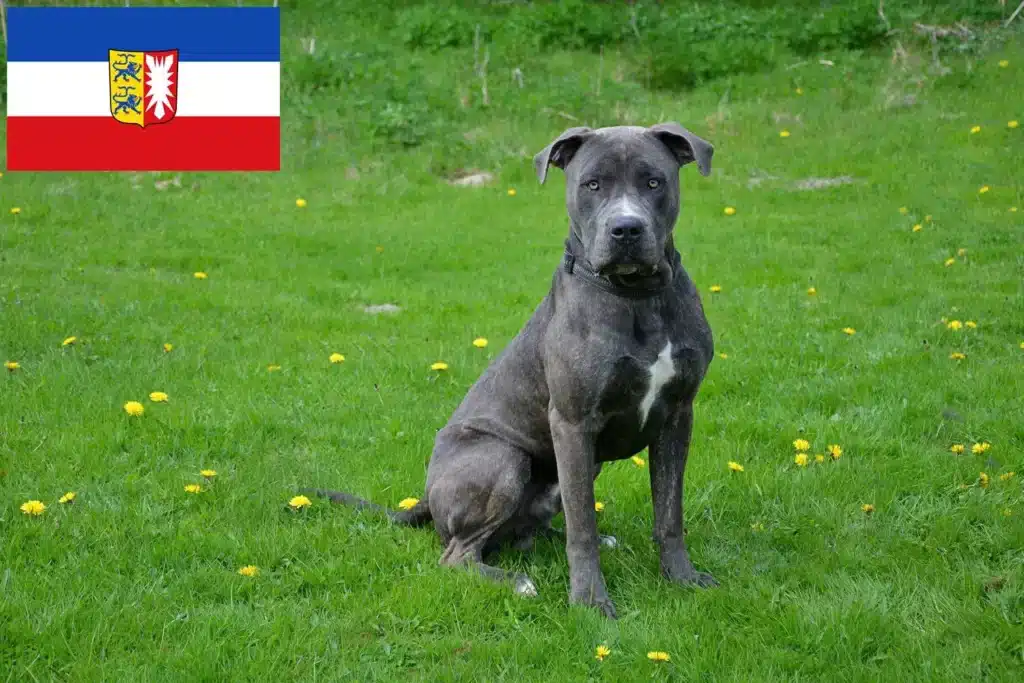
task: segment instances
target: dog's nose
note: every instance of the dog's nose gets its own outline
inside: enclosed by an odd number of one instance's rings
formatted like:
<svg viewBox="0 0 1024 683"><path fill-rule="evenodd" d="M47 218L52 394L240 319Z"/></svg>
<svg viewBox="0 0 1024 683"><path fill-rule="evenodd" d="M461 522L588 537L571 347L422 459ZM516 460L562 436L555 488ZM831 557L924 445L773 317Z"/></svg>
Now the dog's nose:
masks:
<svg viewBox="0 0 1024 683"><path fill-rule="evenodd" d="M610 233L613 239L620 241L633 241L640 237L644 229L644 223L640 218L633 216L625 216L613 219L610 223Z"/></svg>

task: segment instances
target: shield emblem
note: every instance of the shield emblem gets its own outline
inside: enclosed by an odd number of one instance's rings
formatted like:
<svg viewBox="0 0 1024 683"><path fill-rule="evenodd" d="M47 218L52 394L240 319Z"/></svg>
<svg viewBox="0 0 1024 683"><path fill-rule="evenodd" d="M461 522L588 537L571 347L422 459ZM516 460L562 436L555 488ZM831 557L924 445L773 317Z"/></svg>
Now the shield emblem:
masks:
<svg viewBox="0 0 1024 683"><path fill-rule="evenodd" d="M178 71L178 50L147 52L119 50L108 50L110 111L114 119L122 123L144 127L171 121L175 116L177 105Z"/></svg>

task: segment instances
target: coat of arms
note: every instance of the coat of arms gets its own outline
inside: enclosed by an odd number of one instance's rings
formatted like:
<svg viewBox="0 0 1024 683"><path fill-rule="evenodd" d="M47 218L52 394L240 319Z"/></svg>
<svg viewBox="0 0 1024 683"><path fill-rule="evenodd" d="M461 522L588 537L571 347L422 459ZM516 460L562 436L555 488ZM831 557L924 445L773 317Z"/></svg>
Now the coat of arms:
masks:
<svg viewBox="0 0 1024 683"><path fill-rule="evenodd" d="M110 111L117 121L142 127L171 121L175 115L177 107L178 67L178 50L147 52L109 50L108 59L110 86Z"/></svg>

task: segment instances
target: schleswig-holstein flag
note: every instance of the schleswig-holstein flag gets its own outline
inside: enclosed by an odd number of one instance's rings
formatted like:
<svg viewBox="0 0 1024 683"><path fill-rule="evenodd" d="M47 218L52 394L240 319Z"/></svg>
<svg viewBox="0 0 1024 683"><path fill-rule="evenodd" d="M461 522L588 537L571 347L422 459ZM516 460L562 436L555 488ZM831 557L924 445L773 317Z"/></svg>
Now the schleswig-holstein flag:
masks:
<svg viewBox="0 0 1024 683"><path fill-rule="evenodd" d="M280 169L280 11L274 7L214 8L174 7L12 7L8 9L7 122L7 169L14 171L266 171Z"/></svg>

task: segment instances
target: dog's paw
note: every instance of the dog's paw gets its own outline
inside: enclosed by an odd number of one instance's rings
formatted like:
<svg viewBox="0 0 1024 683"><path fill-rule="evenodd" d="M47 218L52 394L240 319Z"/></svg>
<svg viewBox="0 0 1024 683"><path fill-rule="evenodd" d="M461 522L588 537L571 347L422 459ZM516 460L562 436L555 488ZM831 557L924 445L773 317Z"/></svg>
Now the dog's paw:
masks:
<svg viewBox="0 0 1024 683"><path fill-rule="evenodd" d="M691 570L677 575L668 575L667 578L677 584L705 588L715 587L719 586L718 581L709 573Z"/></svg>
<svg viewBox="0 0 1024 683"><path fill-rule="evenodd" d="M616 536L606 535L600 535L599 538L600 545L607 548L614 548L618 547L618 542Z"/></svg>
<svg viewBox="0 0 1024 683"><path fill-rule="evenodd" d="M538 596L538 591L536 586L531 579L524 574L517 574L514 580L514 592L519 595L532 598Z"/></svg>
<svg viewBox="0 0 1024 683"><path fill-rule="evenodd" d="M617 619L616 610L613 601L603 592L599 595L588 594L582 595L570 594L570 601L571 603L595 608L605 616L610 619Z"/></svg>

